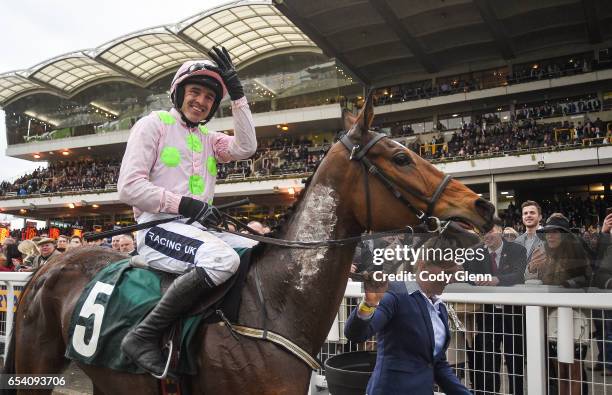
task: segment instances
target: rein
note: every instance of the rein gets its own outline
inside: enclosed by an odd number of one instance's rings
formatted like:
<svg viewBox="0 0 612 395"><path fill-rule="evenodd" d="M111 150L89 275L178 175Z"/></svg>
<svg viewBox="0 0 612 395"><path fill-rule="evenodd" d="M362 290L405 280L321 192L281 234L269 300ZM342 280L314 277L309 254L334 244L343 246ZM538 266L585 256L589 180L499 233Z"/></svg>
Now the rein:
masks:
<svg viewBox="0 0 612 395"><path fill-rule="evenodd" d="M416 230L422 229L420 225L414 228L409 226L403 228L386 231L374 232L346 238L315 241L306 241L279 239L258 234L247 234L234 231L215 226L210 226L209 228L221 233L228 233L260 242L277 246L302 249L311 249L329 246L342 246L361 241L372 240L387 236L402 234L414 234ZM258 233L234 218L224 213L223 215L229 217L230 221L248 231Z"/></svg>

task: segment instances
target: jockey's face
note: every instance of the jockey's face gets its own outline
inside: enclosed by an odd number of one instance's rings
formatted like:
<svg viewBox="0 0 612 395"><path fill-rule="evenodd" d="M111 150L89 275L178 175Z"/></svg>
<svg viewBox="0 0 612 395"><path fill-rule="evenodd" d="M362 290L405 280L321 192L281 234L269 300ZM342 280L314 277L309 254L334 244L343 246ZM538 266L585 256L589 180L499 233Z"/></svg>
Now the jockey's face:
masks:
<svg viewBox="0 0 612 395"><path fill-rule="evenodd" d="M213 90L201 85L189 83L185 85L185 90L184 97L181 109L186 118L195 123L202 121L207 117L214 103L215 97L215 93Z"/></svg>

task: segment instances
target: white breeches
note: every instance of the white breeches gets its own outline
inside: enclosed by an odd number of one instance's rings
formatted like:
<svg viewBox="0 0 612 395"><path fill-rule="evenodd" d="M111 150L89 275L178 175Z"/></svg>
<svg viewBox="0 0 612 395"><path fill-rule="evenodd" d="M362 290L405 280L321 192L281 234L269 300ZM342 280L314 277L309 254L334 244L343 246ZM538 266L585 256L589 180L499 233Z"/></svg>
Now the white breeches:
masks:
<svg viewBox="0 0 612 395"><path fill-rule="evenodd" d="M194 267L203 267L216 285L223 283L237 271L240 261L239 256L231 246L218 237L218 233L214 234L203 229L199 224L191 225L175 221L137 232L138 253L146 260L150 267L163 271L181 274ZM148 221L159 218L143 215ZM143 218L139 218L139 222L145 222Z"/></svg>

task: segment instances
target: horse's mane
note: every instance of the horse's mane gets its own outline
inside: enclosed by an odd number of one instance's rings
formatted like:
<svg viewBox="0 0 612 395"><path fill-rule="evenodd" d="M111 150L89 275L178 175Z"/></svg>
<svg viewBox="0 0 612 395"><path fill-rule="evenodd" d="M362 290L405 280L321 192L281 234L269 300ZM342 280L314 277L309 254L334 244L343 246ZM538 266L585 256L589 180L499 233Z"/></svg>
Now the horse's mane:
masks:
<svg viewBox="0 0 612 395"><path fill-rule="evenodd" d="M285 231L287 226L300 204L303 200L314 176L326 156L335 143L329 146L325 151L322 158L318 162L313 170L312 174L308 176L304 181L303 179L304 186L295 202L287 208L286 212L280 217L279 221L272 231L268 236L275 237L281 235Z"/></svg>
<svg viewBox="0 0 612 395"><path fill-rule="evenodd" d="M325 151L322 158L318 162L313 170L312 174L303 181L304 187L300 192L298 198L288 207L286 211L281 217L270 233L265 236L276 238L283 236L297 209L303 200L310 185L312 180L323 160L327 155L330 150L336 143L332 143ZM252 256L254 259L260 257L264 252L268 244L264 243L258 243L253 249Z"/></svg>

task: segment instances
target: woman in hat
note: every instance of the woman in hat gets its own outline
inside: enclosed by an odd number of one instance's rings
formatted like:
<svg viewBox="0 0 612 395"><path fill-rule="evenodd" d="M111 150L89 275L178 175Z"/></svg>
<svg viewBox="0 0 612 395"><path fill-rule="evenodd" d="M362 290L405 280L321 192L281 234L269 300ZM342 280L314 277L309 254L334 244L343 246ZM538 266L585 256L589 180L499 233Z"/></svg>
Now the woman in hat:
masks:
<svg viewBox="0 0 612 395"><path fill-rule="evenodd" d="M589 257L582 240L571 232L568 219L560 213L554 213L547 219L545 227L537 230L538 235L544 242L543 263L539 269L540 277L544 285L557 285L574 288L589 286L590 272L590 266ZM575 342L575 359L572 364L562 363L552 363L551 372L557 371L557 380L552 380L551 385L558 385L561 394L588 393L588 386L584 388L586 383L581 381L581 377L586 377L586 372L582 365L582 361L586 356L587 347L579 342ZM549 339L549 352L554 361L557 355L556 343L555 339Z"/></svg>
<svg viewBox="0 0 612 395"><path fill-rule="evenodd" d="M540 274L540 278L544 285L559 285L569 287L573 287L588 286L588 280L590 277L590 267L589 258L582 242L578 237L571 233L568 219L560 213L554 213L546 220L546 225L542 228L537 230L538 235L544 242L544 253L542 258L536 262L532 261Z"/></svg>

